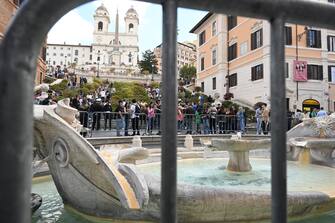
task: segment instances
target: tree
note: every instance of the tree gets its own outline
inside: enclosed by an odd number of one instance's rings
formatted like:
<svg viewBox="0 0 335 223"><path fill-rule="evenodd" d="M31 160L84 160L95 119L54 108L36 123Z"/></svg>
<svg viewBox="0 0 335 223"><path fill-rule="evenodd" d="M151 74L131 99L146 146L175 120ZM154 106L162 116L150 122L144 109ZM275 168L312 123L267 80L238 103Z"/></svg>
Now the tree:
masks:
<svg viewBox="0 0 335 223"><path fill-rule="evenodd" d="M157 66L158 62L155 55L154 54L151 50L146 50L143 54L142 52L142 57L143 59L139 62L139 66L141 70L141 73L145 73L145 71L151 73L157 74L158 72L158 68Z"/></svg>
<svg viewBox="0 0 335 223"><path fill-rule="evenodd" d="M189 82L187 83L191 82L192 78L195 78L196 76L196 72L197 72L195 67L191 65L184 65L180 70L180 78L183 78L184 82Z"/></svg>

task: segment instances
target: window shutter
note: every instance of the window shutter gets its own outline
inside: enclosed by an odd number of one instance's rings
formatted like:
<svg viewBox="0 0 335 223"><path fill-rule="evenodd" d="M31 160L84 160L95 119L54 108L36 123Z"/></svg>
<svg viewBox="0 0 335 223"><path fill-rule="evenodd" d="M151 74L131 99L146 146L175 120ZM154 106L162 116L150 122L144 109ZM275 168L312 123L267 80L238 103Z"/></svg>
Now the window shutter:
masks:
<svg viewBox="0 0 335 223"><path fill-rule="evenodd" d="M316 46L317 48L321 48L321 31L316 31Z"/></svg>
<svg viewBox="0 0 335 223"><path fill-rule="evenodd" d="M328 66L328 82L332 82L331 68L331 66Z"/></svg>
<svg viewBox="0 0 335 223"><path fill-rule="evenodd" d="M323 80L323 66L318 66L318 78L316 79L320 80Z"/></svg>
<svg viewBox="0 0 335 223"><path fill-rule="evenodd" d="M308 30L306 34L307 34L306 37L306 46L309 47L310 47L310 34L311 30Z"/></svg>
<svg viewBox="0 0 335 223"><path fill-rule="evenodd" d="M252 71L251 74L252 72L251 78L252 82L255 78L255 67L252 67L251 70Z"/></svg>
<svg viewBox="0 0 335 223"><path fill-rule="evenodd" d="M254 48L254 33L252 33L251 36L251 50L255 49Z"/></svg>
<svg viewBox="0 0 335 223"><path fill-rule="evenodd" d="M263 44L263 31L264 30L260 29L260 48Z"/></svg>
<svg viewBox="0 0 335 223"><path fill-rule="evenodd" d="M329 52L330 50L330 36L327 36L327 48Z"/></svg>
<svg viewBox="0 0 335 223"><path fill-rule="evenodd" d="M288 45L292 45L292 27L288 27Z"/></svg>

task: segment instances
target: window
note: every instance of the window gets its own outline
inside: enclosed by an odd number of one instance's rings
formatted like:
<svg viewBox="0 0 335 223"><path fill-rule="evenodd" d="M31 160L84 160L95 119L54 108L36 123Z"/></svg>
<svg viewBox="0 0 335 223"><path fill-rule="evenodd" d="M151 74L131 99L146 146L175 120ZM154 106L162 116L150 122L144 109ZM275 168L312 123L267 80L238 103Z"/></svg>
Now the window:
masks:
<svg viewBox="0 0 335 223"><path fill-rule="evenodd" d="M72 54L67 54L68 57L72 56L70 55Z"/></svg>
<svg viewBox="0 0 335 223"><path fill-rule="evenodd" d="M103 22L100 21L98 24L98 31L102 31L103 29Z"/></svg>
<svg viewBox="0 0 335 223"><path fill-rule="evenodd" d="M307 36L306 34L307 40L307 47L317 48L321 48L321 31L317 30L313 30L311 29L307 31Z"/></svg>
<svg viewBox="0 0 335 223"><path fill-rule="evenodd" d="M89 59L92 60L92 55L90 55Z"/></svg>
<svg viewBox="0 0 335 223"><path fill-rule="evenodd" d="M289 63L285 63L285 77L288 78L289 78Z"/></svg>
<svg viewBox="0 0 335 223"><path fill-rule="evenodd" d="M251 50L257 49L258 48L262 46L263 42L263 34L262 29L259 30L251 34Z"/></svg>
<svg viewBox="0 0 335 223"><path fill-rule="evenodd" d="M333 52L335 52L335 36L327 36L327 41L328 51Z"/></svg>
<svg viewBox="0 0 335 223"><path fill-rule="evenodd" d="M98 56L97 59L97 61L100 61L100 56Z"/></svg>
<svg viewBox="0 0 335 223"><path fill-rule="evenodd" d="M215 20L212 24L212 36L215 36L217 32L217 24Z"/></svg>
<svg viewBox="0 0 335 223"><path fill-rule="evenodd" d="M200 32L199 39L199 46L203 45L205 43L206 39L206 34L204 30L201 34Z"/></svg>
<svg viewBox="0 0 335 223"><path fill-rule="evenodd" d="M247 42L243 42L240 46L240 56L242 56L246 54L248 50L248 42L246 41Z"/></svg>
<svg viewBox="0 0 335 223"><path fill-rule="evenodd" d="M200 69L202 72L205 68L205 58L203 57L202 56L200 65Z"/></svg>
<svg viewBox="0 0 335 223"><path fill-rule="evenodd" d="M53 61L53 65L56 65L56 61Z"/></svg>
<svg viewBox="0 0 335 223"><path fill-rule="evenodd" d="M65 55L62 53L59 55L62 57Z"/></svg>
<svg viewBox="0 0 335 223"><path fill-rule="evenodd" d="M214 49L212 51L212 65L216 65L217 61L217 51L218 50Z"/></svg>
<svg viewBox="0 0 335 223"><path fill-rule="evenodd" d="M308 80L323 80L323 67L319 65L307 65L307 76Z"/></svg>
<svg viewBox="0 0 335 223"><path fill-rule="evenodd" d="M75 56L78 56L78 50L75 50Z"/></svg>
<svg viewBox="0 0 335 223"><path fill-rule="evenodd" d="M205 88L204 82L201 82L201 91L204 92L204 86Z"/></svg>
<svg viewBox="0 0 335 223"><path fill-rule="evenodd" d="M285 26L285 45L292 45L292 27Z"/></svg>
<svg viewBox="0 0 335 223"><path fill-rule="evenodd" d="M53 56L56 56L56 53L53 53Z"/></svg>
<svg viewBox="0 0 335 223"><path fill-rule="evenodd" d="M229 87L232 87L237 86L237 73L235 73L230 75L229 74L228 81Z"/></svg>
<svg viewBox="0 0 335 223"><path fill-rule="evenodd" d="M263 64L262 64L255 66L251 68L251 80L253 81L261 79L263 79Z"/></svg>
<svg viewBox="0 0 335 223"><path fill-rule="evenodd" d="M212 77L212 82L213 90L216 90L216 77L214 77L213 79Z"/></svg>
<svg viewBox="0 0 335 223"><path fill-rule="evenodd" d="M128 55L128 62L131 63L132 63L132 56L131 51Z"/></svg>
<svg viewBox="0 0 335 223"><path fill-rule="evenodd" d="M335 3L335 0L328 0L329 3Z"/></svg>
<svg viewBox="0 0 335 223"><path fill-rule="evenodd" d="M234 44L228 47L228 61L230 61L236 58L237 56L237 43Z"/></svg>
<svg viewBox="0 0 335 223"><path fill-rule="evenodd" d="M237 17L235 16L228 16L227 19L228 26L228 30L230 30L236 26L237 24Z"/></svg>
<svg viewBox="0 0 335 223"><path fill-rule="evenodd" d="M330 82L335 83L335 66L328 66L328 82Z"/></svg>
<svg viewBox="0 0 335 223"><path fill-rule="evenodd" d="M134 28L134 26L131 22L128 27L128 32L132 32Z"/></svg>

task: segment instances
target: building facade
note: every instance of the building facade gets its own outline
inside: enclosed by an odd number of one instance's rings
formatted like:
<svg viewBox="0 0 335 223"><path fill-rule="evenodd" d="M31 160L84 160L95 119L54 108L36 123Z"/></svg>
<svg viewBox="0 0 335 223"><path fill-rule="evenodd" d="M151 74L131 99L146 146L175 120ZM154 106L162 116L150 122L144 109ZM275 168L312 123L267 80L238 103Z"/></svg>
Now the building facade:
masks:
<svg viewBox="0 0 335 223"><path fill-rule="evenodd" d="M259 102L270 103L270 24L266 21L242 17L229 16L209 13L190 31L198 35L199 46L197 52L198 61L197 85L201 87L206 94L212 95L217 94L221 98L233 96L232 100L247 105L252 106ZM286 84L287 108L291 110L300 109L308 110L312 107L323 107L327 110L334 111L335 89L333 82L335 78L335 31L293 24L286 24L285 31L285 51L286 61L285 68ZM307 72L307 80L296 82L294 76L295 70L301 68L301 61L304 65L303 69Z"/></svg>
<svg viewBox="0 0 335 223"><path fill-rule="evenodd" d="M177 67L179 72L180 68L186 65L196 66L196 45L192 43L188 42L182 42L184 43L177 42ZM155 55L158 62L158 73L161 74L162 72L162 44L161 44L154 48L154 55Z"/></svg>
<svg viewBox="0 0 335 223"><path fill-rule="evenodd" d="M65 44L47 44L47 64L51 66L71 66L72 64L76 64L79 66L90 64L92 64L92 46L86 45L73 45L67 44L63 43Z"/></svg>
<svg viewBox="0 0 335 223"><path fill-rule="evenodd" d="M61 67L73 65L84 69L85 70L93 66L96 66L103 71L115 73L119 73L134 72L138 70L138 55L139 51L138 42L138 32L139 20L137 12L134 8L130 8L126 13L124 20L126 29L125 32L120 32L119 27L119 12L116 13L115 26L115 32L109 32L110 19L109 12L103 4L97 8L93 16L94 22L93 43L90 45L83 45L53 44L48 44L47 55L47 60L50 66L61 66Z"/></svg>
<svg viewBox="0 0 335 223"><path fill-rule="evenodd" d="M25 0L1 0L0 3L0 42L3 37L4 39L4 34L10 21L15 14L17 10L23 2ZM45 61L46 57L45 50L46 52L45 45L46 44L43 44L40 55L37 61L37 69L35 77L35 84L41 84L43 81L45 77L46 69L46 63Z"/></svg>

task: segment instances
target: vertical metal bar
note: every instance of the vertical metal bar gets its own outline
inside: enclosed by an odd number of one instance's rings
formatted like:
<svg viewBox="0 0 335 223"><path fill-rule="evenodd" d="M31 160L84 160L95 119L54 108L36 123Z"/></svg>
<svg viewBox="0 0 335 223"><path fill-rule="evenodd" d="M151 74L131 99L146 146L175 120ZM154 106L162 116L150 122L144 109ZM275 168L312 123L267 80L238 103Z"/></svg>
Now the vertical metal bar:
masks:
<svg viewBox="0 0 335 223"><path fill-rule="evenodd" d="M162 81L163 85L162 90L162 154L161 158L162 162L161 200L161 223L172 223L176 222L176 206L177 162L176 163L177 155L177 128L176 121L177 111L176 113L177 105L177 85L176 70L177 72L176 63L176 45L177 23L177 5L176 0L165 0L163 3L163 47L162 49L163 53L162 60L163 58L162 67Z"/></svg>
<svg viewBox="0 0 335 223"><path fill-rule="evenodd" d="M271 150L272 178L272 223L287 223L287 188L286 165L286 138L287 120L286 110L285 99L286 101L285 92L286 91L285 84L285 75L284 68L285 60L284 37L284 19L280 17L281 18L276 18L270 21L271 23L271 133L272 145Z"/></svg>
<svg viewBox="0 0 335 223"><path fill-rule="evenodd" d="M34 78L22 69L17 69L13 68L14 64L5 56L5 50L10 50L4 45L0 45L0 103L1 107L0 114L0 134L1 138L0 173L1 177L0 182L0 200L7 203L0 205L0 218L2 222L29 223L31 219L30 201L31 181L32 148L33 146L33 113L32 100L33 84ZM30 73L36 73L34 68ZM14 53L11 58L15 57Z"/></svg>

